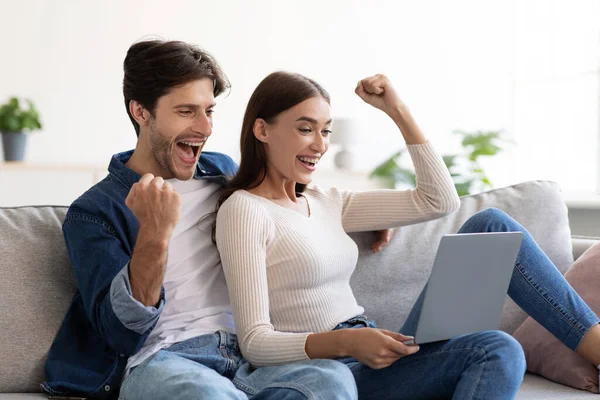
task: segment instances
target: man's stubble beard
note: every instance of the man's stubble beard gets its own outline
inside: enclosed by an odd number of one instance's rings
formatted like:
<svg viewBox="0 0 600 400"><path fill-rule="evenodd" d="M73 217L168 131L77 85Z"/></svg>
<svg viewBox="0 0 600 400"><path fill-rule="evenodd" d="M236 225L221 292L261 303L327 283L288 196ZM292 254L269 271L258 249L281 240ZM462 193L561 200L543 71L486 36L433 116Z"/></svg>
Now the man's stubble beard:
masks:
<svg viewBox="0 0 600 400"><path fill-rule="evenodd" d="M173 150L170 139L157 130L156 126L156 122L154 118L152 118L149 125L149 142L151 151L155 159L162 169L168 171L171 176L183 181L191 179L194 175L194 168L188 176L178 176L174 161L172 156Z"/></svg>

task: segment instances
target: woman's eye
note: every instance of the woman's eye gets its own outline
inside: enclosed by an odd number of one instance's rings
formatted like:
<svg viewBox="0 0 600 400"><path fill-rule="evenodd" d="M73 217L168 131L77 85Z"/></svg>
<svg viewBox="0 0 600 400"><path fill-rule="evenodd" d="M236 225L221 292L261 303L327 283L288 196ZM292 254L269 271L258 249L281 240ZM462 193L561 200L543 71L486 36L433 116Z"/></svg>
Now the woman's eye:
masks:
<svg viewBox="0 0 600 400"><path fill-rule="evenodd" d="M311 129L304 128L300 128L299 130L304 133L310 133L311 131Z"/></svg>
<svg viewBox="0 0 600 400"><path fill-rule="evenodd" d="M327 137L333 132L330 130L323 130L322 132L323 136Z"/></svg>

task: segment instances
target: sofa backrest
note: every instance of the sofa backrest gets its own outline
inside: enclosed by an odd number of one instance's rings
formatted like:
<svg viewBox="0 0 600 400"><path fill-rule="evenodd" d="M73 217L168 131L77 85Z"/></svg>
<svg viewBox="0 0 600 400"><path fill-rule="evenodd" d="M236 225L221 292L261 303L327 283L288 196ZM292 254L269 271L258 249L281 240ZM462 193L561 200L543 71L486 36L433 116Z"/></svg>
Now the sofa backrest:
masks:
<svg viewBox="0 0 600 400"><path fill-rule="evenodd" d="M43 368L48 350L76 291L76 286L62 235L61 227L67 207L18 207L0 209L0 341L0 392L39 392L39 383L44 380ZM369 249L374 237L371 232L353 235L361 250L359 265L351 281L359 303L366 307L366 314L376 320L381 327L398 330L428 277L440 237L446 233L455 233L465 220L477 211L492 206L506 211L526 227L562 272L573 262L567 212L557 184L544 181L536 181L462 198L462 208L450 216L423 224L398 229L388 247L380 254L372 254ZM516 305L507 303L503 328L511 333L525 318Z"/></svg>
<svg viewBox="0 0 600 400"><path fill-rule="evenodd" d="M425 223L397 229L390 243L384 251L374 255L369 249L375 237L373 233L352 234L353 238L359 245L361 252L358 267L352 278L351 283L358 301L365 309L365 314L376 321L379 327L397 331L401 327L414 303L429 277L439 242L444 234L455 233L470 216L483 209L493 207L503 210L523 225L530 233L560 271L564 273L573 262L571 235L568 218L568 212L558 185L549 181L530 181L511 186L461 198L461 208L456 212L443 218ZM507 297L507 301L505 305L501 329L511 334L525 319L527 315Z"/></svg>
<svg viewBox="0 0 600 400"><path fill-rule="evenodd" d="M76 285L71 269L63 238L61 227L67 207L20 207L18 208L0 208L0 361L0 392L39 392L39 385L44 379L43 367L49 348L76 290Z"/></svg>

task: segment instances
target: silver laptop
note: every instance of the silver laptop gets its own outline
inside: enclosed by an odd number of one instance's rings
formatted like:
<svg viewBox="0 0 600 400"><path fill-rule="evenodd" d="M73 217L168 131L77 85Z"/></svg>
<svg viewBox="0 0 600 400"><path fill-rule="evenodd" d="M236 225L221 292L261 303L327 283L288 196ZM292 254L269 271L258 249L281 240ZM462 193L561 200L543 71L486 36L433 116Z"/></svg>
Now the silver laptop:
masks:
<svg viewBox="0 0 600 400"><path fill-rule="evenodd" d="M415 333L415 343L420 344L450 339L458 335L496 329L499 327L508 288L522 240L522 232L507 232L505 233L483 233L446 235L442 237L427 286Z"/></svg>

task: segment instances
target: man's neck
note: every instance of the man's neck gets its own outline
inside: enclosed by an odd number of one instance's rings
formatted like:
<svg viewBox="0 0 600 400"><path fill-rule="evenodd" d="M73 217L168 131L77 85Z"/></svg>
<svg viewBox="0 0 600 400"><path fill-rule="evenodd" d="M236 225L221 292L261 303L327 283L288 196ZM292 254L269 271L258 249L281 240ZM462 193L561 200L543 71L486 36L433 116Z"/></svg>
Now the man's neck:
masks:
<svg viewBox="0 0 600 400"><path fill-rule="evenodd" d="M142 176L145 174L150 173L155 176L159 176L165 179L170 178L165 175L169 175L160 166L151 152L147 151L140 146L138 141L138 144L131 157L125 164L129 168L137 173Z"/></svg>

